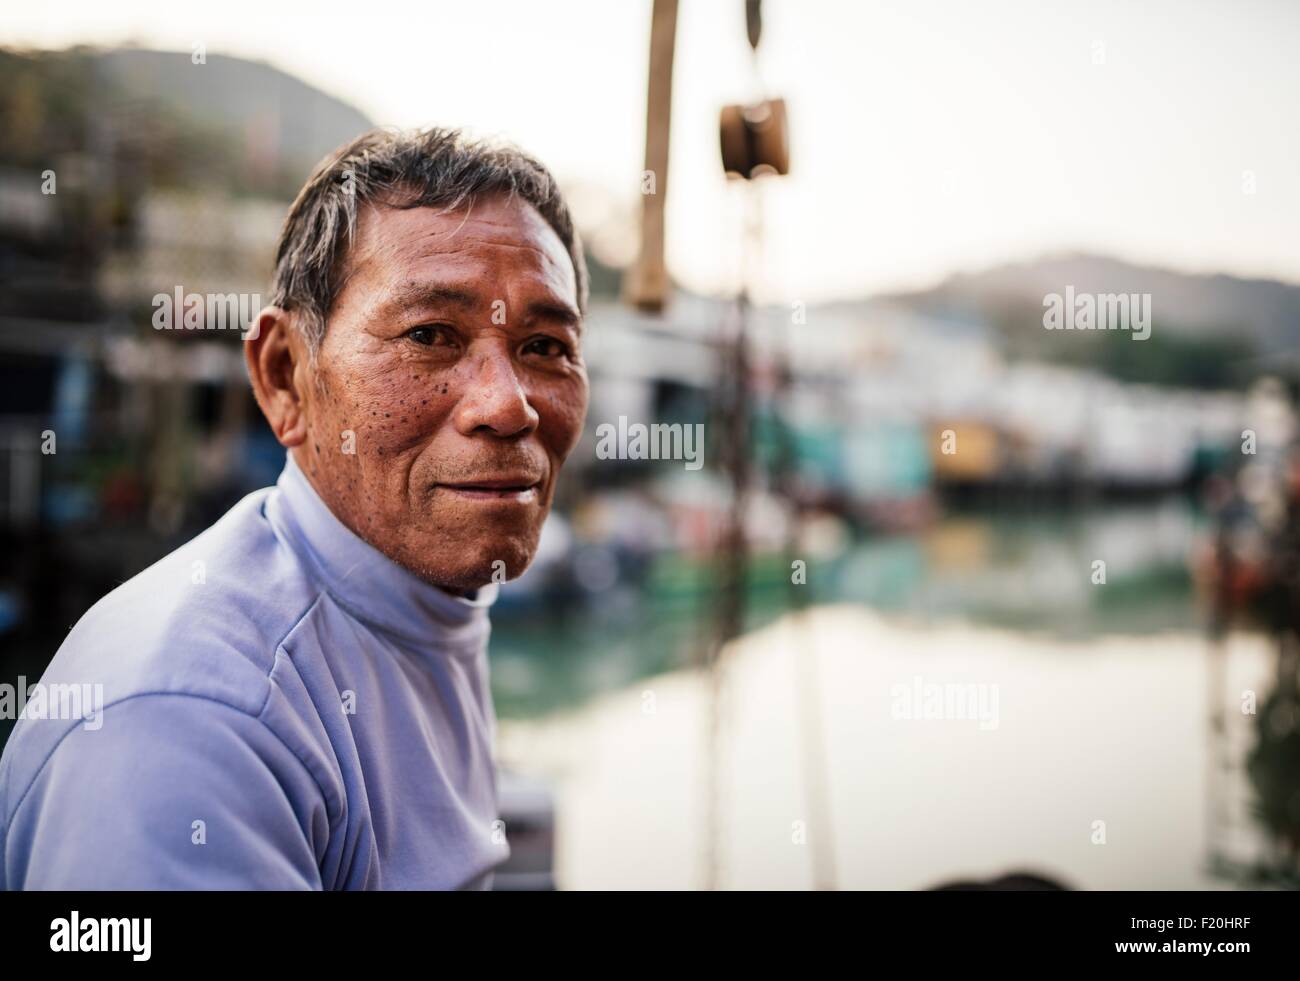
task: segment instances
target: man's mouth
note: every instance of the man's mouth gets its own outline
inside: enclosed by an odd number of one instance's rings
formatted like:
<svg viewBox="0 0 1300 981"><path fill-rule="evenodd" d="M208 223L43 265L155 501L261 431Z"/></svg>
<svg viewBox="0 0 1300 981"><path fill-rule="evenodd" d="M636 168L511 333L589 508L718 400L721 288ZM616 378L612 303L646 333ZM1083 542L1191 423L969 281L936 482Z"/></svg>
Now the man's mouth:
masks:
<svg viewBox="0 0 1300 981"><path fill-rule="evenodd" d="M496 501L522 503L534 503L539 497L541 486L541 480L525 475L504 475L504 476L480 478L454 482L438 483L436 487L466 499L489 502Z"/></svg>

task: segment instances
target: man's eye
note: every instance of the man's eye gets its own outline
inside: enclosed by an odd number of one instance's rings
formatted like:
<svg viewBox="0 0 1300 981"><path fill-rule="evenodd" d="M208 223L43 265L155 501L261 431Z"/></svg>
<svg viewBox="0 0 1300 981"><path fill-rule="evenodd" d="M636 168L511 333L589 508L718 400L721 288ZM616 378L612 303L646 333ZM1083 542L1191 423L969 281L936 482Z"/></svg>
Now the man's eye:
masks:
<svg viewBox="0 0 1300 981"><path fill-rule="evenodd" d="M568 345L556 338L543 336L534 338L527 342L524 348L525 353L537 354L546 357L566 356L569 352Z"/></svg>
<svg viewBox="0 0 1300 981"><path fill-rule="evenodd" d="M425 346L444 345L450 343L445 328L439 325L420 325L406 332L406 336L416 343Z"/></svg>

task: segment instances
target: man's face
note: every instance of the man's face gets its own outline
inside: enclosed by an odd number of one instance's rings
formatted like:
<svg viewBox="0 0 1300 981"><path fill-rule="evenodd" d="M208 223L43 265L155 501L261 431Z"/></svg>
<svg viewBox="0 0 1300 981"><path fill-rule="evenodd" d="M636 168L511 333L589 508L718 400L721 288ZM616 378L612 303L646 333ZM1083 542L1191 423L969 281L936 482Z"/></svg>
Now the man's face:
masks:
<svg viewBox="0 0 1300 981"><path fill-rule="evenodd" d="M557 234L529 203L499 195L460 209L364 207L315 366L319 390L305 385L306 441L298 449L300 464L333 512L362 538L427 581L459 593L521 574L533 557L561 465L581 435L588 399L573 263ZM348 431L354 433L354 453L348 453Z"/></svg>

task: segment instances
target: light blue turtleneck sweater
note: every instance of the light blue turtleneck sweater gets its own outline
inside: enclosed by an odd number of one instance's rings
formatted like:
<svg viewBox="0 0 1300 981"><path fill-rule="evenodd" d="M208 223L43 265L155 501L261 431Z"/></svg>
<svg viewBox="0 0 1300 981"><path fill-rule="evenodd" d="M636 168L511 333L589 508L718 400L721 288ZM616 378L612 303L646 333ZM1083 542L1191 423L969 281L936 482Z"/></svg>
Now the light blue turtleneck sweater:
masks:
<svg viewBox="0 0 1300 981"><path fill-rule="evenodd" d="M347 889L488 888L492 869L509 855L497 811L493 750L496 722L488 685L488 611L498 587L489 585L468 601L419 580L355 535L330 512L290 457L276 486L252 493L201 535L104 597L75 625L37 685L50 697L30 699L0 759L0 887L8 889ZM78 710L55 685L74 685L87 697Z"/></svg>

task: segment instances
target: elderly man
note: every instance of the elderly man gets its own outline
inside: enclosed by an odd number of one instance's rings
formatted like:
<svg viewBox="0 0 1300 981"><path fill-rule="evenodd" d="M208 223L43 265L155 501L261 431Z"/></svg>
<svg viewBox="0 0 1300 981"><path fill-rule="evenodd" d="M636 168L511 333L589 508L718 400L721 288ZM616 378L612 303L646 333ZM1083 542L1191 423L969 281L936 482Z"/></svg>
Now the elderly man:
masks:
<svg viewBox="0 0 1300 981"><path fill-rule="evenodd" d="M533 556L562 463L580 437L589 391L580 345L588 279L581 245L554 179L541 165L513 148L472 142L449 130L411 134L368 133L322 162L294 202L279 243L273 301L248 334L246 361L258 404L288 456L277 485L248 496L206 532L106 596L75 625L41 682L90 686L104 697L95 721L27 717L19 722L0 762L0 886L7 888L195 888L386 889L484 887L509 850L497 811L493 747L496 722L487 677L488 611L500 582L523 572Z"/></svg>

